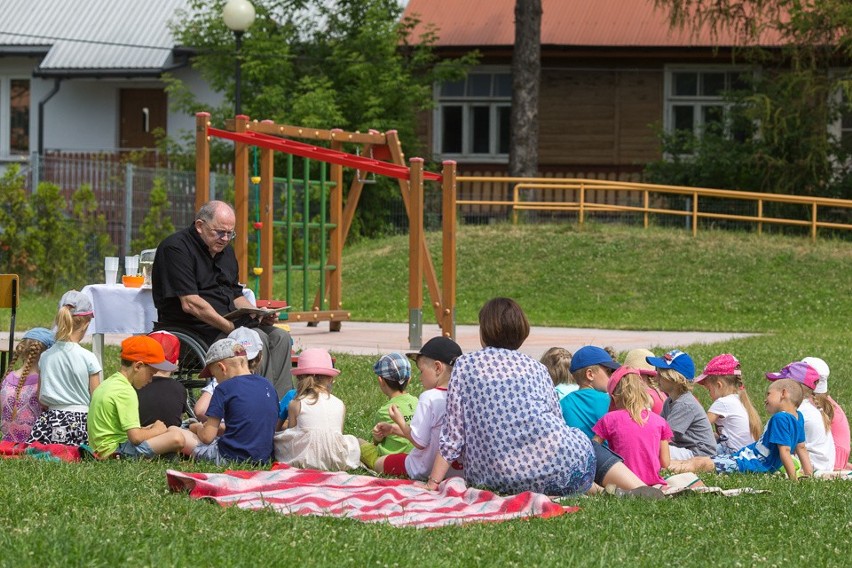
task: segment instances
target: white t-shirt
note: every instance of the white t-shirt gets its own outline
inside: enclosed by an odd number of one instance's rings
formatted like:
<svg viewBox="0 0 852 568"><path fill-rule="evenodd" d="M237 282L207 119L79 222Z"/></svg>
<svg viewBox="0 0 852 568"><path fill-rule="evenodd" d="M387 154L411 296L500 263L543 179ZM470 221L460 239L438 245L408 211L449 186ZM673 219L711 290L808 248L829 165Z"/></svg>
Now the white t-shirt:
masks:
<svg viewBox="0 0 852 568"><path fill-rule="evenodd" d="M410 423L411 437L422 449L415 447L406 458L405 462L406 472L411 479L426 480L431 473L439 446L441 430L444 423L446 408L447 392L445 388L435 388L423 392L419 397L415 411ZM451 468L447 474L448 478L459 473Z"/></svg>
<svg viewBox="0 0 852 568"><path fill-rule="evenodd" d="M750 430L748 416L738 394L733 393L715 400L709 408L708 413L715 413L718 417L715 423L720 434L728 437L724 445L734 451L755 442Z"/></svg>
<svg viewBox="0 0 852 568"><path fill-rule="evenodd" d="M87 412L91 398L89 390L89 376L101 372L101 364L94 354L74 342L58 341L43 353L39 361L39 370L41 384L39 401L50 409Z"/></svg>
<svg viewBox="0 0 852 568"><path fill-rule="evenodd" d="M835 447L833 438L830 430L826 431L822 414L809 399L805 399L798 409L804 417L805 428L806 446L814 470L829 471L834 470L835 454Z"/></svg>

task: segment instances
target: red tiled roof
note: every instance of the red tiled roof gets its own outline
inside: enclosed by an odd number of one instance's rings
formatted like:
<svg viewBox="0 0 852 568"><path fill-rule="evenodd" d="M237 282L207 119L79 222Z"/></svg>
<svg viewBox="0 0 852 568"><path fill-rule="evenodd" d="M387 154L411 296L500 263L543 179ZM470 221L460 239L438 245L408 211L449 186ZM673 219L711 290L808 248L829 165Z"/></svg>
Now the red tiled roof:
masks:
<svg viewBox="0 0 852 568"><path fill-rule="evenodd" d="M696 35L689 30L670 30L666 11L654 7L654 0L542 0L542 45L589 47L690 47L735 46L733 34L722 34L714 40L708 30ZM438 46L511 46L514 42L514 0L409 0L405 12L405 16L417 16L423 22L415 31L416 38L423 29L423 24L432 23L438 27ZM765 46L778 45L777 41L761 41Z"/></svg>

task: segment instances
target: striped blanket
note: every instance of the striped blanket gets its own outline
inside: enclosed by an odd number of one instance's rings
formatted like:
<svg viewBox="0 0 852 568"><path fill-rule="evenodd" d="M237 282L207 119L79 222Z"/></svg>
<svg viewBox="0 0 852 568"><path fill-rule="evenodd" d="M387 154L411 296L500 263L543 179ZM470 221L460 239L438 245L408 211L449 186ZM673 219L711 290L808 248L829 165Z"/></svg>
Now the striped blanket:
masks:
<svg viewBox="0 0 852 568"><path fill-rule="evenodd" d="M535 516L545 518L562 515L579 509L556 504L544 495L530 492L503 498L491 492L467 487L462 479L456 478L443 482L438 491L428 491L407 480L378 478L341 472L326 472L293 468L282 464L276 464L271 471L228 471L221 474L189 473L167 470L167 482L172 491L189 490L191 498L212 500L222 506L235 506L247 509L271 508L280 513L350 518L365 522L383 522L400 527L435 527L476 522L489 522Z"/></svg>

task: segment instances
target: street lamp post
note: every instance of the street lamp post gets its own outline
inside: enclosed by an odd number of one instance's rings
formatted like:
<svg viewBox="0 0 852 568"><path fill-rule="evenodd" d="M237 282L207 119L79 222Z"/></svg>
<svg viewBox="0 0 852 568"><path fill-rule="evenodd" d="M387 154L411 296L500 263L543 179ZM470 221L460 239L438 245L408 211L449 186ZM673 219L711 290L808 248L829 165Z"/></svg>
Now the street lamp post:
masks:
<svg viewBox="0 0 852 568"><path fill-rule="evenodd" d="M235 82L235 116L241 115L241 57L242 37L244 32L248 30L255 20L255 10L252 4L247 0L228 0L223 9L222 16L225 23L228 28L233 31L235 37L236 51Z"/></svg>

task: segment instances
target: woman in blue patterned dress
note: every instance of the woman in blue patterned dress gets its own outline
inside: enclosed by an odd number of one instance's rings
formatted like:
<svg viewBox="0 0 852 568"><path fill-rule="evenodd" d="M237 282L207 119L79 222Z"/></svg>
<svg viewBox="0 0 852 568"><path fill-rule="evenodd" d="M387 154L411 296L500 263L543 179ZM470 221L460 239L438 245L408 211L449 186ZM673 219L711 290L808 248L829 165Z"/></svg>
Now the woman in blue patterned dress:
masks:
<svg viewBox="0 0 852 568"><path fill-rule="evenodd" d="M432 489L442 480L449 462L461 460L467 483L506 493L533 491L550 495L568 495L592 491L596 479L601 483L611 482L626 489L642 486L642 482L626 468L618 457L599 445L595 446L582 432L565 424L548 371L541 363L517 350L529 334L529 323L520 306L510 298L495 298L485 304L479 314L481 350L464 355L457 360L449 385L446 415L440 441L440 456L426 486Z"/></svg>

